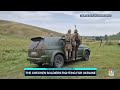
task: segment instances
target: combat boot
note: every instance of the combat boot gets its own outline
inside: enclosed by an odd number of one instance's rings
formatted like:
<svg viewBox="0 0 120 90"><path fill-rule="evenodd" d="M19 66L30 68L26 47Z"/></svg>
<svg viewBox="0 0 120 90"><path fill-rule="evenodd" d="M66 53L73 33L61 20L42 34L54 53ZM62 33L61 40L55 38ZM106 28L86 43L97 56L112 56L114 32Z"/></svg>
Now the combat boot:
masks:
<svg viewBox="0 0 120 90"><path fill-rule="evenodd" d="M68 52L65 52L66 58L68 61Z"/></svg>
<svg viewBox="0 0 120 90"><path fill-rule="evenodd" d="M76 50L75 55L75 60L76 58L77 60L78 50Z"/></svg>

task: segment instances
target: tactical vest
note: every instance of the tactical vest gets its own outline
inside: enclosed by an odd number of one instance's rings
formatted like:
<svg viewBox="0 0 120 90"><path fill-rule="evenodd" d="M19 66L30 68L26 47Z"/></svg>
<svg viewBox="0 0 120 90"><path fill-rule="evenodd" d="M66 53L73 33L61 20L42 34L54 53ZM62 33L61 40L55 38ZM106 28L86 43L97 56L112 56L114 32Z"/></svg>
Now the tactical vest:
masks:
<svg viewBox="0 0 120 90"><path fill-rule="evenodd" d="M71 43L71 34L66 34L65 37L65 42L67 43Z"/></svg>

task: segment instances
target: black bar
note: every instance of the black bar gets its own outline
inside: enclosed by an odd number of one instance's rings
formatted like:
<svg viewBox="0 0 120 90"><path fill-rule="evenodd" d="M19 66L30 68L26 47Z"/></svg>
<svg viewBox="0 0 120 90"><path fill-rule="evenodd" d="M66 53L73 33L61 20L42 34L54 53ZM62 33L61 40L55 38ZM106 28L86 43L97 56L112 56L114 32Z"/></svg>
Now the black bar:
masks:
<svg viewBox="0 0 120 90"><path fill-rule="evenodd" d="M25 76L96 76L97 71L95 70L25 70L24 72Z"/></svg>

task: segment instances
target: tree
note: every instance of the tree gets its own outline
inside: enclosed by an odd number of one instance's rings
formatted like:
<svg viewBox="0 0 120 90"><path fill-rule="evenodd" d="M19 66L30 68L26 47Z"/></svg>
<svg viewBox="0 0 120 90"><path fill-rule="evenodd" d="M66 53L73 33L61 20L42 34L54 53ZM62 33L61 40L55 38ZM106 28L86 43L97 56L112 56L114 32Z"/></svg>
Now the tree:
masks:
<svg viewBox="0 0 120 90"><path fill-rule="evenodd" d="M102 44L102 36L100 36L100 42L101 40L100 44L100 48Z"/></svg>
<svg viewBox="0 0 120 90"><path fill-rule="evenodd" d="M104 37L106 42L104 43L107 44L108 42L108 35L105 35Z"/></svg>
<svg viewBox="0 0 120 90"><path fill-rule="evenodd" d="M98 36L97 35L96 40L100 41L102 39Z"/></svg>
<svg viewBox="0 0 120 90"><path fill-rule="evenodd" d="M105 36L105 40L108 40L108 36L106 34Z"/></svg>

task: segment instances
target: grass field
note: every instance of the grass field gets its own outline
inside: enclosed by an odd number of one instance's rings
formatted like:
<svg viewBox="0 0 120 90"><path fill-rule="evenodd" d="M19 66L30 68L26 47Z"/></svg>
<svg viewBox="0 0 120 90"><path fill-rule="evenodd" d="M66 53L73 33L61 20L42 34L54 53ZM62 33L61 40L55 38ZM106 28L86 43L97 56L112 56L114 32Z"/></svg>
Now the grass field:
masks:
<svg viewBox="0 0 120 90"><path fill-rule="evenodd" d="M31 64L26 60L27 56L27 52L28 46L30 42L30 40L25 38L24 39L12 37L0 35L0 79L27 79L31 78L34 79L69 79L104 79L120 79L120 46L119 46L115 44L109 45L105 45L101 47L99 47L99 42L83 42L86 44L90 47L91 51L90 60L88 61L78 61L69 63L63 66L66 67L93 67L97 68L97 76L95 77L44 77L25 77L24 74L24 68L27 67L38 67L37 65L33 64ZM115 76L113 77L108 76L108 73L109 69L114 69L115 71Z"/></svg>

